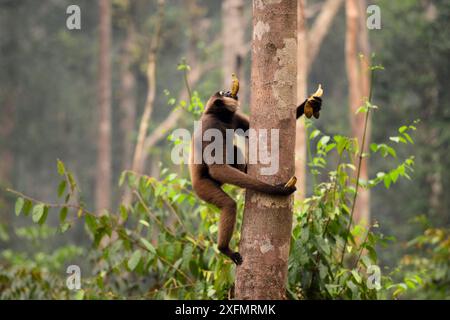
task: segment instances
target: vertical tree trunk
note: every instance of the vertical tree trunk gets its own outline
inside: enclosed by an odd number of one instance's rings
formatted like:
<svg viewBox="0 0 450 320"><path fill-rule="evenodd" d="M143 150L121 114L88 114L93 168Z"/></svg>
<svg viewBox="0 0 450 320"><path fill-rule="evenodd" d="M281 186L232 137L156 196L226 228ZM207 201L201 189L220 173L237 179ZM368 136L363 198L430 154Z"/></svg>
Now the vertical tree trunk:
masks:
<svg viewBox="0 0 450 320"><path fill-rule="evenodd" d="M143 173L146 156L145 143L153 109L156 92L156 67L157 51L159 47L162 25L164 17L164 12L165 0L158 0L158 14L153 37L150 46L148 57L147 72L146 70L147 78L147 83L148 87L146 101L142 117L140 123L137 140L132 163L132 171L139 173Z"/></svg>
<svg viewBox="0 0 450 320"><path fill-rule="evenodd" d="M98 125L99 129L98 136L98 153L96 177L96 208L98 212L104 209L108 209L110 204L111 174L111 73L110 56L111 34L111 5L110 0L99 0L99 64L98 87L99 104L98 115Z"/></svg>
<svg viewBox="0 0 450 320"><path fill-rule="evenodd" d="M350 119L352 134L360 142L363 136L365 118L365 114L354 115L358 108L363 105L369 94L370 86L370 74L369 70L370 62L370 52L368 40L367 29L365 26L365 9L364 1L356 0L346 0L346 18L347 22L346 37L346 63L349 86L349 95ZM355 205L354 222L368 224L370 217L370 194L368 189L360 189ZM361 180L368 180L368 160L365 156L362 161L360 176ZM367 147L370 143L370 125L369 125L366 142L366 148L361 152L367 152ZM360 52L364 57L359 57Z"/></svg>
<svg viewBox="0 0 450 320"><path fill-rule="evenodd" d="M344 0L328 0L324 3L318 16L315 20L311 30L308 30L306 12L307 4L307 0L298 0L298 73L297 77L298 87L297 95L298 99L298 104L302 103L308 96L307 88L309 71L319 51L324 38L330 28L332 22ZM295 194L296 200L300 201L305 198L307 191L306 189L307 185L306 181L307 151L306 145L308 137L306 137L305 118L303 117L297 121L296 140L296 161L295 165L296 171L296 175L299 181L297 185L298 190Z"/></svg>
<svg viewBox="0 0 450 320"><path fill-rule="evenodd" d="M3 223L9 227L11 220L11 214L9 214L8 206L9 204L7 196L4 190L12 184L13 175L12 171L14 167L14 154L12 149L13 145L13 136L15 124L15 118L17 95L17 88L9 88L8 92L1 91L2 95L4 93L0 102L1 115L0 118L0 223ZM15 79L14 69L7 73L11 73L11 77ZM13 68L11 64L10 68Z"/></svg>
<svg viewBox="0 0 450 320"><path fill-rule="evenodd" d="M236 73L236 74L240 80L241 86L240 97L244 97L246 87L243 67L243 63L245 51L244 34L245 29L244 12L244 0L224 0L222 3L222 30L223 52L223 64L222 68L223 72L223 89L226 89L230 87L232 73Z"/></svg>
<svg viewBox="0 0 450 320"><path fill-rule="evenodd" d="M297 87L297 104L302 103L307 96L307 85L309 69L308 50L307 24L305 10L307 5L306 0L298 0L298 20L297 24L298 30L297 36L298 46L298 50ZM302 201L306 196L307 179L306 172L307 160L306 143L307 141L305 123L305 117L302 117L297 120L295 153L295 173L298 180L297 190L295 194L295 200Z"/></svg>
<svg viewBox="0 0 450 320"><path fill-rule="evenodd" d="M120 123L123 137L122 162L122 170L131 169L131 164L133 148L133 144L132 137L134 130L136 119L136 79L131 69L133 64L133 50L135 43L135 29L130 16L126 29L126 37L123 44L123 51L121 57L120 99L121 121Z"/></svg>
<svg viewBox="0 0 450 320"><path fill-rule="evenodd" d="M297 46L297 0L253 1L252 84L251 113L251 127L259 132L263 129L269 130L267 141L271 141L272 129L279 129L279 171L273 175L261 175L260 169L265 166L258 164L249 166L249 174L269 183L274 184L286 182L294 173L294 155L296 122L295 117L296 98ZM237 268L236 281L236 298L241 299L285 299L285 294L292 223L293 197L276 197L247 190L240 248L244 263ZM267 145L269 152L274 152L271 145Z"/></svg>

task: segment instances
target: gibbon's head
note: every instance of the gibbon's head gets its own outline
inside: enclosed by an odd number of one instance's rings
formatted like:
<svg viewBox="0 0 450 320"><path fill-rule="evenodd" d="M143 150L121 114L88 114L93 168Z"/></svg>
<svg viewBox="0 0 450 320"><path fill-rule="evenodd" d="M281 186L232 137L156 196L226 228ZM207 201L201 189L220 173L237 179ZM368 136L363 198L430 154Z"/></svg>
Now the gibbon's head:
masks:
<svg viewBox="0 0 450 320"><path fill-rule="evenodd" d="M231 94L228 90L227 92L223 91L219 91L212 95L208 101L205 108L205 113L215 113L219 114L224 113L234 113L239 107L239 103L237 99L231 98Z"/></svg>

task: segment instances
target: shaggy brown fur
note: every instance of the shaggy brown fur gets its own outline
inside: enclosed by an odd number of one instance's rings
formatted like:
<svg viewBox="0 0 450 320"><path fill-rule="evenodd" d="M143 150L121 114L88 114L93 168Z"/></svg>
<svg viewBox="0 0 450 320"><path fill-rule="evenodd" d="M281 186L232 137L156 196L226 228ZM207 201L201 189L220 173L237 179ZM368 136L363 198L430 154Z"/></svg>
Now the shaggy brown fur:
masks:
<svg viewBox="0 0 450 320"><path fill-rule="evenodd" d="M291 194L296 190L295 186L286 188L284 183L274 186L258 180L247 174L245 164L237 164L237 155L240 150L235 146L234 152L235 160L232 165L226 164L226 154L224 155L223 164L206 164L203 158L203 151L212 141L202 141L203 133L209 129L218 129L222 134L224 144L223 148L225 152L226 138L225 129L242 129L246 131L249 127L249 121L247 116L238 111L239 102L232 98L230 92L217 92L208 101L201 119L201 130L197 130L194 135L191 147L190 171L193 188L201 199L218 207L221 211L218 232L218 248L221 252L229 257L238 265L242 263L242 258L240 254L231 250L229 246L234 228L236 217L236 202L221 189L222 184L231 184L243 188L274 195L286 196ZM320 111L321 105L321 99L316 97L313 103L314 111ZM305 100L297 109L297 119L304 113ZM195 152L202 159L201 164L195 164L193 160Z"/></svg>

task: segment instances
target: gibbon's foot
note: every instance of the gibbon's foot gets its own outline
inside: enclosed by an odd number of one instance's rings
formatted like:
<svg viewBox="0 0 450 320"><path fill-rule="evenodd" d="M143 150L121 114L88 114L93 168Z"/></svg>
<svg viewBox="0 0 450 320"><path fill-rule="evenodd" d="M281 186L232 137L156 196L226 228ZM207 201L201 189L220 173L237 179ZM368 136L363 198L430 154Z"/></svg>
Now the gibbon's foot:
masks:
<svg viewBox="0 0 450 320"><path fill-rule="evenodd" d="M235 252L233 253L232 253L230 257L233 262L237 265L241 265L243 261L243 259L239 252Z"/></svg>
<svg viewBox="0 0 450 320"><path fill-rule="evenodd" d="M295 186L285 187L286 183L282 183L275 186L278 189L276 193L277 195L288 196L295 192L297 190Z"/></svg>
<svg viewBox="0 0 450 320"><path fill-rule="evenodd" d="M223 253L223 254L227 256L237 265L238 265L242 264L243 260L241 254L240 256L239 252L234 252L230 249L228 248L224 249L220 249L219 247L219 251Z"/></svg>

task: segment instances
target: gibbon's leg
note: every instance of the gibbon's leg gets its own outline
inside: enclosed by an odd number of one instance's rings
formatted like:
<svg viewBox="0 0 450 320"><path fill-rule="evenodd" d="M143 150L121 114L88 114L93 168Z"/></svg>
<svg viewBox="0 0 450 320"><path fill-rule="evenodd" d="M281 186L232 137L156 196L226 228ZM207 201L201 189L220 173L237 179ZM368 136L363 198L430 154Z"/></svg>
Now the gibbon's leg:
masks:
<svg viewBox="0 0 450 320"><path fill-rule="evenodd" d="M286 196L291 194L296 191L295 186L290 187L286 187L285 184L281 184L273 186L258 180L251 176L239 170L232 166L224 164L213 164L208 166L209 173L212 178L217 181L224 183L235 185L242 188L249 189L269 194L278 195L282 195Z"/></svg>
<svg viewBox="0 0 450 320"><path fill-rule="evenodd" d="M234 229L236 218L236 202L224 192L217 183L208 179L203 179L198 181L196 187L196 192L201 199L218 207L221 211L218 230L218 247L219 251L228 256L234 263L238 265L242 263L242 256L237 252L232 251L229 247L229 244L231 240Z"/></svg>

